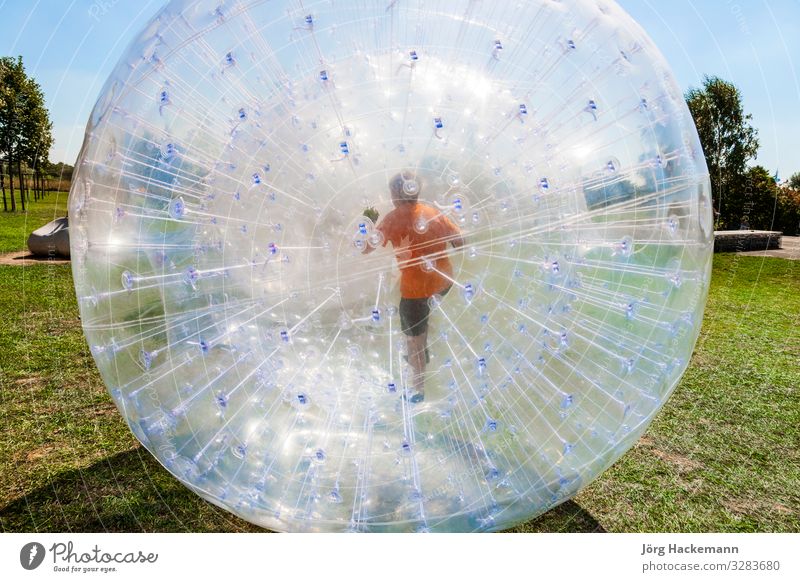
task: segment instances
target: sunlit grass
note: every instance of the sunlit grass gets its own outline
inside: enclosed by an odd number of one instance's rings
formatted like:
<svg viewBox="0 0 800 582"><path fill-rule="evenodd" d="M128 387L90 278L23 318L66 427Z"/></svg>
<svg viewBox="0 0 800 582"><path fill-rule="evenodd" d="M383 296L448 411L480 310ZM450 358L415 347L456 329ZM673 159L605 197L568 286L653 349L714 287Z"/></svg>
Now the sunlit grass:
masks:
<svg viewBox="0 0 800 582"><path fill-rule="evenodd" d="M15 191L18 208L16 212L3 212L0 207L0 252L20 251L26 248L28 235L35 230L53 220L66 215L68 192L48 192L43 200L31 201L24 213L19 203L19 192ZM10 201L7 205L10 209ZM9 193L7 189L7 197Z"/></svg>

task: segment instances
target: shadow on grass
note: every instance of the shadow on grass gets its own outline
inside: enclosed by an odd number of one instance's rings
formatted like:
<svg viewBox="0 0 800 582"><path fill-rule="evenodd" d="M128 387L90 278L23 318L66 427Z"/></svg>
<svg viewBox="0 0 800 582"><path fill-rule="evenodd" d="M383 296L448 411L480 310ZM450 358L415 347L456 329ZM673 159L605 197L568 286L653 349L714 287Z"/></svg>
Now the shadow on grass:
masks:
<svg viewBox="0 0 800 582"><path fill-rule="evenodd" d="M534 519L508 530L509 532L540 533L605 533L606 531L593 515L573 500L568 500L544 514Z"/></svg>
<svg viewBox="0 0 800 582"><path fill-rule="evenodd" d="M136 448L101 460L87 468L62 472L48 479L46 484L0 508L0 529L6 532L260 532L266 531L238 518L205 501L190 491L156 462L144 448ZM514 528L512 532L604 532L593 516L573 501L567 501L543 516Z"/></svg>
<svg viewBox="0 0 800 582"><path fill-rule="evenodd" d="M37 264L70 264L70 258L59 255L35 255L27 251L18 251L8 253L0 253L0 264L7 265L11 265L26 266L30 263Z"/></svg>
<svg viewBox="0 0 800 582"><path fill-rule="evenodd" d="M158 464L144 448L136 448L106 458L86 468L66 471L50 477L45 484L0 509L0 527L3 531L72 532L198 532L265 531L206 502L190 491Z"/></svg>

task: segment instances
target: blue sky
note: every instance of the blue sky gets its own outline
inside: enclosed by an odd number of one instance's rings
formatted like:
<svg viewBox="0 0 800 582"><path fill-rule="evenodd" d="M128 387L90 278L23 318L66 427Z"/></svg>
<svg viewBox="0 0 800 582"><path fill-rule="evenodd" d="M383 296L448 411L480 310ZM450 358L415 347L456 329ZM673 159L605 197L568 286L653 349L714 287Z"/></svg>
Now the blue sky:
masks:
<svg viewBox="0 0 800 582"><path fill-rule="evenodd" d="M642 25L665 55L682 87L698 86L704 73L717 75L735 83L743 93L745 110L753 115L753 123L758 128L761 146L758 162L786 177L800 169L800 62L795 62L800 56L800 0L674 0L670 2L651 0L619 0L620 4ZM162 4L162 0L0 0L0 16L3 23L0 38L0 55L22 55L29 73L35 77L43 88L54 125L55 145L51 153L51 160L74 163L82 141L85 123L104 81L130 41Z"/></svg>

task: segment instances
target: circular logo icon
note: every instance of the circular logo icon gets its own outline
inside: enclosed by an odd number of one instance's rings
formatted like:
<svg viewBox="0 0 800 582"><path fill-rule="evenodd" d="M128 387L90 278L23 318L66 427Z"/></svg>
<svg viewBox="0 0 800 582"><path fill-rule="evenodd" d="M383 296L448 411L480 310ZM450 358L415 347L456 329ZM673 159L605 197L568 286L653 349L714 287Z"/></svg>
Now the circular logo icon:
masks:
<svg viewBox="0 0 800 582"><path fill-rule="evenodd" d="M27 570L33 570L40 566L45 557L45 549L43 545L37 542L30 542L23 546L20 552L20 562L23 568Z"/></svg>

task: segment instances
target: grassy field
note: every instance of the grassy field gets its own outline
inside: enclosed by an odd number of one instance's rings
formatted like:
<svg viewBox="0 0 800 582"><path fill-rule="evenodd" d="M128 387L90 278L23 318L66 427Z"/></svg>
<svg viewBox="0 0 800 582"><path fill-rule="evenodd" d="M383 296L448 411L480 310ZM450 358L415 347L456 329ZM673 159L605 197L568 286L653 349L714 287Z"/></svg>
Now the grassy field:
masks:
<svg viewBox="0 0 800 582"><path fill-rule="evenodd" d="M719 254L715 259L712 287L701 337L690 366L679 387L636 447L571 501L514 531L723 531L800 531L800 365L800 262ZM0 488L0 528L4 531L261 531L193 495L165 471L135 440L113 405L102 384L81 332L69 265L42 264L28 267L0 266L0 295L5 319L0 329ZM0 242L5 250L19 249L21 217L1 216ZM37 206L26 223L46 222L61 211L55 194Z"/></svg>
<svg viewBox="0 0 800 582"><path fill-rule="evenodd" d="M0 253L22 250L26 248L27 238L31 232L55 219L66 215L68 192L47 192L43 201L31 201L30 206L27 212L5 213L0 208ZM15 190L15 196L19 209L19 192Z"/></svg>

